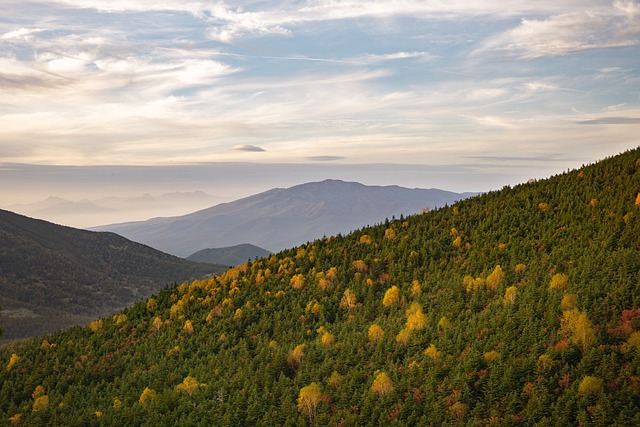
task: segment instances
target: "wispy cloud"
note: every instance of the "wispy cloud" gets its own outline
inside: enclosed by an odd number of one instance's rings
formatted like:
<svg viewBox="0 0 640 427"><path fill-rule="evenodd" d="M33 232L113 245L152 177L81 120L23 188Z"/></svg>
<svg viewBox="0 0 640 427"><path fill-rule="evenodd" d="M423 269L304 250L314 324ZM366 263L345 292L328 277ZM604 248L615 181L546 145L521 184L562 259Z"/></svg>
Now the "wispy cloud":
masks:
<svg viewBox="0 0 640 427"><path fill-rule="evenodd" d="M325 155L321 156L310 156L305 159L307 159L311 161L320 162L329 162L341 160L345 159L344 157L340 156L334 156Z"/></svg>
<svg viewBox="0 0 640 427"><path fill-rule="evenodd" d="M636 0L617 0L606 10L591 10L584 8L583 10L553 15L545 19L534 19L522 18L519 26L488 38L474 54L478 55L493 52L515 58L532 59L541 57L565 55L574 52L592 49L632 46L640 44L640 6Z"/></svg>
<svg viewBox="0 0 640 427"><path fill-rule="evenodd" d="M592 125L621 125L636 124L640 124L640 118L636 117L602 117L586 120L582 120L575 122L579 124Z"/></svg>
<svg viewBox="0 0 640 427"><path fill-rule="evenodd" d="M233 147L233 150L237 151L258 152L265 152L266 150L260 147L251 145L237 145Z"/></svg>

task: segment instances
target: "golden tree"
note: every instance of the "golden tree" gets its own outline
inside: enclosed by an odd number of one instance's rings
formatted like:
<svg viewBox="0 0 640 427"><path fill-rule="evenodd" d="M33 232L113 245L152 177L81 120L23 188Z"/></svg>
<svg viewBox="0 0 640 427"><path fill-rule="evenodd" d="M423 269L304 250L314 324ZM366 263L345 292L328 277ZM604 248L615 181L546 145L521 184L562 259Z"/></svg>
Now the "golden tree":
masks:
<svg viewBox="0 0 640 427"><path fill-rule="evenodd" d="M317 413L317 408L322 398L322 393L320 388L317 383L313 382L312 383L302 388L299 393L297 406L300 411L306 413L309 418L310 425L315 425L315 421Z"/></svg>
<svg viewBox="0 0 640 427"><path fill-rule="evenodd" d="M412 283L411 292L412 297L417 297L421 295L422 291L420 283L418 280L414 280Z"/></svg>
<svg viewBox="0 0 640 427"><path fill-rule="evenodd" d="M437 348L434 343L431 343L428 348L425 349L424 354L428 357L434 360L434 361L439 359L441 355L441 352L437 350Z"/></svg>
<svg viewBox="0 0 640 427"><path fill-rule="evenodd" d="M439 321L438 324L438 326L444 330L448 329L451 325L451 323L447 317L446 316L442 316Z"/></svg>
<svg viewBox="0 0 640 427"><path fill-rule="evenodd" d="M305 278L306 277L301 274L297 274L292 277L290 281L290 285L295 289L300 289L304 286L305 282Z"/></svg>
<svg viewBox="0 0 640 427"><path fill-rule="evenodd" d="M506 289L504 299L504 303L507 304L513 304L515 301L517 292L517 288L515 286L511 286Z"/></svg>
<svg viewBox="0 0 640 427"><path fill-rule="evenodd" d="M576 309L572 309L564 312L561 321L561 334L568 336L571 341L582 348L584 353L587 349L596 339L595 332L592 322L588 318L587 314Z"/></svg>
<svg viewBox="0 0 640 427"><path fill-rule="evenodd" d="M7 372L8 371L11 370L14 365L20 360L20 358L17 354L13 353L12 354L6 367Z"/></svg>
<svg viewBox="0 0 640 427"><path fill-rule="evenodd" d="M423 329L426 325L426 318L419 303L413 302L406 312L407 318L406 326L408 330L419 330Z"/></svg>
<svg viewBox="0 0 640 427"><path fill-rule="evenodd" d="M359 272L363 272L367 270L367 266L365 262L362 260L357 260L352 262L352 264L355 270Z"/></svg>
<svg viewBox="0 0 640 427"><path fill-rule="evenodd" d="M486 363L490 363L498 359L499 359L500 355L497 351L493 350L485 353L484 354L484 360Z"/></svg>
<svg viewBox="0 0 640 427"><path fill-rule="evenodd" d="M346 289L340 302L340 307L345 308L348 310L351 310L355 308L357 303L357 299L354 292L349 289Z"/></svg>
<svg viewBox="0 0 640 427"><path fill-rule="evenodd" d="M186 320L183 327L184 331L189 335L192 335L194 332L194 328L192 323L191 320Z"/></svg>
<svg viewBox="0 0 640 427"><path fill-rule="evenodd" d="M89 327L92 332L96 332L103 327L103 323L102 319L99 319L94 321L89 324Z"/></svg>
<svg viewBox="0 0 640 427"><path fill-rule="evenodd" d="M572 310L572 309L576 308L577 304L577 296L574 294L565 294L562 299L561 304L561 309L564 311Z"/></svg>
<svg viewBox="0 0 640 427"><path fill-rule="evenodd" d="M335 336L328 332L324 332L321 337L321 343L324 345L330 345L334 344L335 340Z"/></svg>
<svg viewBox="0 0 640 427"><path fill-rule="evenodd" d="M337 268L335 267L331 267L326 273L325 275L326 279L332 282L335 282L337 279L337 273L338 275Z"/></svg>
<svg viewBox="0 0 640 427"><path fill-rule="evenodd" d="M192 396L194 392L200 388L206 387L206 384L200 383L192 376L188 376L184 378L183 383L176 385L176 391L187 394L188 396Z"/></svg>
<svg viewBox="0 0 640 427"><path fill-rule="evenodd" d="M292 350L288 353L287 361L291 367L296 367L300 366L305 355L304 352L305 344L301 344L297 346Z"/></svg>
<svg viewBox="0 0 640 427"><path fill-rule="evenodd" d="M162 326L163 323L160 317L155 317L152 323L151 329L156 332L158 332Z"/></svg>
<svg viewBox="0 0 640 427"><path fill-rule="evenodd" d="M568 276L562 273L558 273L553 276L550 282L549 287L551 289L560 289L562 290L566 288L568 284Z"/></svg>
<svg viewBox="0 0 640 427"><path fill-rule="evenodd" d="M403 346L407 345L408 342L411 336L411 330L405 328L400 331L396 336L396 343Z"/></svg>
<svg viewBox="0 0 640 427"><path fill-rule="evenodd" d="M368 336L369 342L373 343L374 344L378 343L384 336L384 332L382 328L376 324L373 324L369 327L368 332Z"/></svg>
<svg viewBox="0 0 640 427"><path fill-rule="evenodd" d="M398 287L394 285L386 291L383 299L382 303L384 307L389 307L397 304L399 300L399 291Z"/></svg>
<svg viewBox="0 0 640 427"><path fill-rule="evenodd" d="M139 399L139 403L143 405L146 405L148 401L154 400L157 398L157 394L154 390L147 387L143 390L143 391Z"/></svg>
<svg viewBox="0 0 640 427"><path fill-rule="evenodd" d="M333 371L331 375L327 380L327 384L331 387L333 388L337 388L339 386L343 376L336 371Z"/></svg>
<svg viewBox="0 0 640 427"><path fill-rule="evenodd" d="M502 269L500 265L497 265L493 271L493 272L489 274L486 279L486 283L489 288L493 290L497 289L502 282L504 278L504 274Z"/></svg>
<svg viewBox="0 0 640 427"><path fill-rule="evenodd" d="M603 380L599 378L592 376L585 376L581 381L578 388L578 394L584 396L599 394L603 388Z"/></svg>
<svg viewBox="0 0 640 427"><path fill-rule="evenodd" d="M48 395L42 395L35 398L32 409L34 413L35 412L46 410L49 404L49 399Z"/></svg>
<svg viewBox="0 0 640 427"><path fill-rule="evenodd" d="M456 420L458 424L461 424L468 410L468 406L465 404L461 402L458 401L454 403L449 407L449 410Z"/></svg>
<svg viewBox="0 0 640 427"><path fill-rule="evenodd" d="M366 235L362 235L359 240L359 243L364 244L371 244L373 241L371 237L372 236Z"/></svg>
<svg viewBox="0 0 640 427"><path fill-rule="evenodd" d="M385 230L384 238L387 239L392 240L392 241L396 239L397 235L396 230L392 228L389 228Z"/></svg>
<svg viewBox="0 0 640 427"><path fill-rule="evenodd" d="M371 387L372 392L378 395L385 395L393 391L394 387L392 382L386 373L382 372L376 374L376 376Z"/></svg>

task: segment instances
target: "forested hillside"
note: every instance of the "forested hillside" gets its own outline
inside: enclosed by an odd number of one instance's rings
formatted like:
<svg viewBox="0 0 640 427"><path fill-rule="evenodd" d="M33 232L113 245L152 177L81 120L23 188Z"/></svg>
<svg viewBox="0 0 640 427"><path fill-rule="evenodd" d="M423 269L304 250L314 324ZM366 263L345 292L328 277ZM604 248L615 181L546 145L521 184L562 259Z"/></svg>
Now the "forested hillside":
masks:
<svg viewBox="0 0 640 427"><path fill-rule="evenodd" d="M9 340L43 334L81 324L121 309L173 283L222 272L227 268L219 265L208 265L184 260L131 241L112 233L100 233L66 227L16 214L0 209L0 306L3 311L0 317L0 325L5 331L0 339Z"/></svg>
<svg viewBox="0 0 640 427"><path fill-rule="evenodd" d="M640 426L640 149L546 180L502 189L438 210L317 241L230 270L222 276L175 287L102 321L0 350L0 420L31 425L333 425L533 425L546 426L601 425Z"/></svg>

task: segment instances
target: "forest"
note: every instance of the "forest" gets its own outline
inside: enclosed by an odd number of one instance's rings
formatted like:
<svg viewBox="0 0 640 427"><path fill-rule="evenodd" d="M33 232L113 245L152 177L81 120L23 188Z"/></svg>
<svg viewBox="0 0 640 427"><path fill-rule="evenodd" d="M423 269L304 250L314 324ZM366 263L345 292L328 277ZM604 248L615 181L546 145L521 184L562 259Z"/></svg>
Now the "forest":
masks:
<svg viewBox="0 0 640 427"><path fill-rule="evenodd" d="M640 148L550 178L495 191L414 216L397 218L344 235L328 237L227 270L224 274L167 288L123 311L68 330L0 347L0 424L86 426L116 425L333 426L513 426L640 426Z"/></svg>

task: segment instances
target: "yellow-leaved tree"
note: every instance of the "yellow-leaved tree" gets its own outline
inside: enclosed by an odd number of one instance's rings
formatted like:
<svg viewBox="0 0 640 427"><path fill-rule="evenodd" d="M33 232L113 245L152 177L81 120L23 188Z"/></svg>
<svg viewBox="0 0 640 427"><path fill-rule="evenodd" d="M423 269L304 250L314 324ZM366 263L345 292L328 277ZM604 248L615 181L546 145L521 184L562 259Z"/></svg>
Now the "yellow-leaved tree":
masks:
<svg viewBox="0 0 640 427"><path fill-rule="evenodd" d="M300 289L304 286L305 282L305 278L306 277L301 274L297 274L292 277L290 281L290 285L295 289Z"/></svg>
<svg viewBox="0 0 640 427"><path fill-rule="evenodd" d="M577 296L574 294L565 294L562 299L561 304L561 308L564 312L565 311L571 310L577 307Z"/></svg>
<svg viewBox="0 0 640 427"><path fill-rule="evenodd" d="M293 350L290 351L288 355L287 360L290 366L296 368L300 366L305 355L304 352L305 344L301 344L296 346Z"/></svg>
<svg viewBox="0 0 640 427"><path fill-rule="evenodd" d="M9 361L6 367L7 372L8 371L12 369L20 359L20 358L17 354L13 353L10 357Z"/></svg>
<svg viewBox="0 0 640 427"><path fill-rule="evenodd" d="M354 292L349 289L346 289L340 302L340 306L350 311L351 310L355 308L357 303L357 299Z"/></svg>
<svg viewBox="0 0 640 427"><path fill-rule="evenodd" d="M589 346L595 342L596 338L594 326L588 317L587 314L576 309L564 311L561 320L561 325L560 334L567 336L574 343L582 348L583 352L585 352Z"/></svg>
<svg viewBox="0 0 640 427"><path fill-rule="evenodd" d="M425 349L424 354L428 357L435 361L439 359L441 355L441 353L437 348L434 343L431 343L428 348Z"/></svg>
<svg viewBox="0 0 640 427"><path fill-rule="evenodd" d="M187 394L188 396L192 396L194 392L200 388L206 387L206 384L200 383L192 376L188 376L184 378L183 382L176 386L176 391Z"/></svg>
<svg viewBox="0 0 640 427"><path fill-rule="evenodd" d="M143 405L146 405L149 401L157 399L157 394L154 390L147 387L143 390L143 391L139 399L139 403Z"/></svg>
<svg viewBox="0 0 640 427"><path fill-rule="evenodd" d="M567 275L562 273L558 273L553 276L550 282L549 287L551 289L558 289L563 290L567 287L568 283L568 277Z"/></svg>
<svg viewBox="0 0 640 427"><path fill-rule="evenodd" d="M386 373L380 372L376 374L375 378L371 387L371 391L378 395L385 395L393 391L394 387L392 382Z"/></svg>
<svg viewBox="0 0 640 427"><path fill-rule="evenodd" d="M382 303L384 307L390 307L397 304L399 301L399 289L398 287L394 285L386 291L383 299Z"/></svg>
<svg viewBox="0 0 640 427"><path fill-rule="evenodd" d="M322 397L322 392L317 383L313 382L312 383L302 388L299 393L297 404L298 409L302 412L306 413L309 418L310 425L315 425L315 423L317 412L317 408L321 401Z"/></svg>
<svg viewBox="0 0 640 427"><path fill-rule="evenodd" d="M504 299L504 303L507 304L511 304L515 303L517 291L517 289L515 286L511 286L506 289Z"/></svg>
<svg viewBox="0 0 640 427"><path fill-rule="evenodd" d="M194 328L192 323L191 320L186 320L183 327L184 331L189 335L192 335L194 332Z"/></svg>
<svg viewBox="0 0 640 427"><path fill-rule="evenodd" d="M592 376L585 376L581 381L578 388L578 394L583 396L594 395L598 394L602 391L603 387L603 380L599 378Z"/></svg>
<svg viewBox="0 0 640 427"><path fill-rule="evenodd" d="M504 274L502 269L500 265L497 265L493 271L493 272L489 274L486 279L486 283L487 287L495 291L502 282L504 278Z"/></svg>
<svg viewBox="0 0 640 427"><path fill-rule="evenodd" d="M419 330L423 329L426 325L426 317L423 312L421 305L418 303L414 302L409 307L406 312L407 317L406 328L409 330Z"/></svg>
<svg viewBox="0 0 640 427"><path fill-rule="evenodd" d="M376 324L373 324L369 327L368 332L368 338L370 343L374 344L378 343L384 336L384 332L382 328Z"/></svg>

